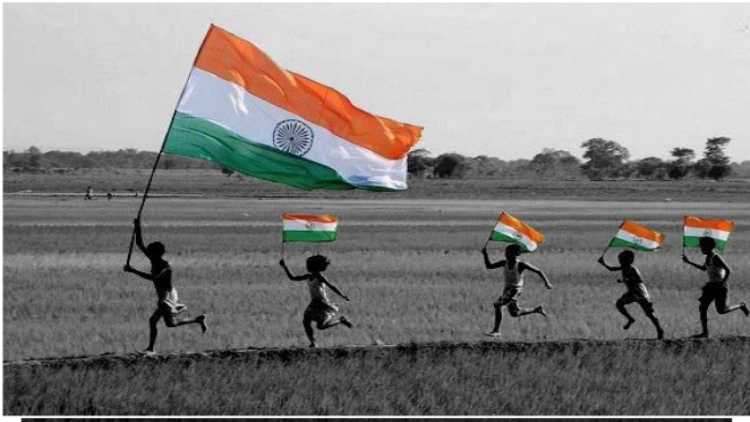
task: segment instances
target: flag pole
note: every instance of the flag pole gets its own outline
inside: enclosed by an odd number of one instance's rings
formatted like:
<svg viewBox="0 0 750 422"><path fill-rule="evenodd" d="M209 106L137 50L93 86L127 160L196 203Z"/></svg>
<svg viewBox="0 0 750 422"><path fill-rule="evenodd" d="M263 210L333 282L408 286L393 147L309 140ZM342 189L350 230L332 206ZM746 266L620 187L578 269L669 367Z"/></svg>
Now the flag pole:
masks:
<svg viewBox="0 0 750 422"><path fill-rule="evenodd" d="M193 70L191 68L191 72L189 72L179 96L175 105L173 113L166 131L164 135L162 143L156 158L146 186L137 214L136 219L140 219L152 182L154 175L159 163L162 154L167 142L168 136L174 122L177 113L177 109L187 87L187 83ZM134 227L131 237L126 261L126 265L129 265L132 254L135 238L135 229ZM207 38L214 26L211 24L199 48L193 61L193 65L204 46Z"/></svg>

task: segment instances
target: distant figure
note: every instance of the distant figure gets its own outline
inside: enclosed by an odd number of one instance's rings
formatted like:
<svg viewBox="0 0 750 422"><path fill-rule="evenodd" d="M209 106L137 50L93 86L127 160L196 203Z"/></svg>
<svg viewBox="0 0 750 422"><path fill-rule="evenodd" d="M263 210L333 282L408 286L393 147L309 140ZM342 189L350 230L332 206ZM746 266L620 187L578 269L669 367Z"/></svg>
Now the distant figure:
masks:
<svg viewBox="0 0 750 422"><path fill-rule="evenodd" d="M334 318L336 314L339 310L337 306L328 299L325 288L326 284L333 291L345 300L349 302L349 298L345 295L336 287L326 280L322 273L330 265L330 261L324 256L320 255L314 255L307 259L306 264L308 273L300 276L294 276L289 270L283 258L279 263L284 270L288 278L293 281L306 281L311 298L311 302L306 309L303 316L303 326L311 347L316 347L313 331L312 323L315 322L317 330L324 330L340 324L352 329L352 324L344 315L338 318Z"/></svg>
<svg viewBox="0 0 750 422"><path fill-rule="evenodd" d="M92 200L93 198L93 190L91 186L88 186L86 190L85 197L84 199L87 200Z"/></svg>
<svg viewBox="0 0 750 422"><path fill-rule="evenodd" d="M175 327L190 324L196 324L200 326L203 333L207 332L206 317L204 313L191 320L178 320L177 315L185 310L186 306L178 302L177 292L172 283L172 272L168 262L162 258L165 252L165 246L160 242L153 242L145 247L142 238L140 220L135 218L134 222L135 226L136 244L151 262L151 273L140 272L129 265L124 265L124 271L133 273L154 283L158 300L156 309L149 319L150 332L148 345L145 351L147 353L154 353L154 347L157 335L157 323L163 317L166 327Z"/></svg>
<svg viewBox="0 0 750 422"><path fill-rule="evenodd" d="M699 300L699 309L702 332L693 336L699 338L708 337L708 321L707 312L711 302L715 301L715 305L716 311L720 314L726 314L741 309L746 316L750 315L747 305L743 302L737 305L727 306L727 298L728 294L727 283L731 270L725 261L715 250L716 246L715 240L710 237L702 237L699 241L699 245L702 253L706 256L704 264L700 264L690 261L683 252L682 260L686 263L698 269L707 273L708 281L702 288L702 294Z"/></svg>
<svg viewBox="0 0 750 422"><path fill-rule="evenodd" d="M511 316L516 317L537 313L543 316L547 316L542 306L538 306L532 309L520 308L518 304L518 299L521 294L523 286L523 271L528 270L536 274L544 281L545 285L548 289L552 288L545 274L539 269L527 263L517 260L521 253L520 245L512 244L505 248L505 255L506 259L495 263L491 263L488 255L486 246L481 250L484 258L485 268L490 269L503 268L504 280L505 283L502 295L494 303L495 317L493 330L487 333L488 336L496 337L501 335L500 331L500 327L502 320L502 307L506 305Z"/></svg>
<svg viewBox="0 0 750 422"><path fill-rule="evenodd" d="M113 196L111 192L108 192L107 195L107 200L110 201L112 200Z"/></svg>
<svg viewBox="0 0 750 422"><path fill-rule="evenodd" d="M628 250L624 250L618 254L619 267L614 267L607 265L603 255L597 261L609 271L621 271L622 279L618 279L617 282L625 284L627 291L617 300L615 305L619 312L628 320L622 329L628 330L635 320L626 310L625 305L632 303L638 303L641 307L646 315L651 321L656 329L658 339L663 339L664 333L659 321L654 312L654 307L639 270L633 265L635 256L634 252Z"/></svg>

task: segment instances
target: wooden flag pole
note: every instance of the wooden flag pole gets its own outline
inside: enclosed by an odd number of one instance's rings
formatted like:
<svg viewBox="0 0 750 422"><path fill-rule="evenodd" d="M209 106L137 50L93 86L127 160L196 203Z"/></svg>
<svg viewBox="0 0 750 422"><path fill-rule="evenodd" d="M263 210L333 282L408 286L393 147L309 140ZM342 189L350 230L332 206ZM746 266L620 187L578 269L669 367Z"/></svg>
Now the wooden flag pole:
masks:
<svg viewBox="0 0 750 422"><path fill-rule="evenodd" d="M190 77L191 72L189 72L185 82L175 105L173 113L163 139L161 146L157 155L150 175L140 204L136 219L140 219L153 179L155 172L157 168L168 138L168 136L173 124L177 113L177 109L187 87L187 83ZM132 254L135 238L135 229L134 227L131 237L126 261L126 265L129 265ZM213 30L213 25L211 25L199 48L193 61L194 64L204 45L209 33Z"/></svg>

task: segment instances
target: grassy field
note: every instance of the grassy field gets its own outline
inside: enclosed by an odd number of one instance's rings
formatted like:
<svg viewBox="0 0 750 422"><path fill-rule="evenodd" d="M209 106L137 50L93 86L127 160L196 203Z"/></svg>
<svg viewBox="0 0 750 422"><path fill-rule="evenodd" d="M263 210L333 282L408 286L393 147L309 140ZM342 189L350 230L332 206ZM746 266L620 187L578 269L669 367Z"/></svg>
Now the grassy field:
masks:
<svg viewBox="0 0 750 422"><path fill-rule="evenodd" d="M701 201L743 202L750 198L750 180L739 179L720 182L695 180L673 181L637 181L631 180L609 181L523 180L493 179L455 179L451 180L410 178L408 191L377 193L356 190L336 191L302 191L280 185L234 175L227 177L217 170L200 169L186 170L158 170L151 191L155 193L181 193L200 194L213 197L296 198L377 199L482 199L492 200L503 199L571 199L595 201L615 200L656 201ZM17 193L74 192L82 195L87 186L92 186L97 194L104 194L108 191L123 195L132 195L136 191L143 191L150 172L145 169L79 169L63 173L26 173L4 172L3 188L6 193Z"/></svg>
<svg viewBox="0 0 750 422"><path fill-rule="evenodd" d="M698 330L697 301L705 276L679 261L681 217L685 214L733 218L738 224L725 255L735 272L730 282L730 301L750 298L750 206L742 202L683 202L486 200L194 199L150 199L143 214L145 239L165 241L181 298L191 313L208 312L211 331L202 336L196 327L161 329L157 347L163 353L255 347L297 347L306 345L300 321L307 299L306 286L287 281L278 266L281 211L331 212L341 216L340 240L332 244L290 245L288 261L293 271L302 272L304 258L315 251L327 254L333 262L327 276L353 299L349 302L337 301L356 324L355 330L335 329L320 333L320 346L440 342L476 344L492 323L492 302L501 291L500 272L485 271L479 251L501 208L536 225L549 239L539 252L523 257L546 271L555 287L549 292L531 275L521 304L545 303L551 317L505 318L501 343L579 339L617 340L652 338L655 332L638 308L631 308L638 322L627 332L613 304L624 288L595 262L622 218L633 218L667 234L665 249L636 257L669 338L683 338ZM5 410L11 413L171 413L527 413L643 413L674 414L749 413L747 341L688 343L683 347L651 346L652 342L577 343L580 352L490 353L494 349L443 351L439 348L400 354L355 354L341 361L309 355L299 361L272 360L248 364L214 359L156 364L60 367L54 371L5 366ZM138 202L134 199L83 201L77 198L6 198L4 204L4 359L9 362L27 358L135 352L146 346L148 317L155 305L154 291L149 283L121 271ZM750 320L739 313L718 317L712 308L709 321L714 336L749 336ZM293 395L298 389L323 391L321 402ZM691 393L662 400L653 392L678 388ZM210 389L211 404L189 396ZM492 244L491 256L500 259L501 247ZM135 265L145 270L146 260L136 254ZM155 388L169 397L153 401ZM84 393L92 385L102 385L101 392ZM631 390L633 382L647 387ZM510 374L499 379L488 374Z"/></svg>

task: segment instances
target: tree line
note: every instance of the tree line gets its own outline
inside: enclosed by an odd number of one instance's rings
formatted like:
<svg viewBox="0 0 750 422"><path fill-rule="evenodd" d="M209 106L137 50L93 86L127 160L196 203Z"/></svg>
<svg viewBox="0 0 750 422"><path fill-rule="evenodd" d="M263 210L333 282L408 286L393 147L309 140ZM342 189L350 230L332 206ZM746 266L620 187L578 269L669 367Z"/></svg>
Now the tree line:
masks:
<svg viewBox="0 0 750 422"><path fill-rule="evenodd" d="M656 180L672 179L677 180L688 177L721 180L731 175L750 178L750 161L732 164L724 149L731 140L725 136L707 139L702 158L697 160L696 152L690 148L674 147L671 151L671 159L665 161L657 157L648 157L638 160L630 160L630 154L626 147L614 141L601 138L590 139L580 144L584 151L583 161L567 151L546 148L530 159L505 160L484 155L469 157L456 153L447 153L433 157L427 149L416 149L408 154L408 172L414 177L437 178L474 178L574 180L587 178L593 180L638 178ZM5 171L40 171L97 168L128 168L147 169L152 168L156 156L155 152L122 149L115 151L96 151L83 154L78 152L54 151L44 152L33 146L24 151L18 152L12 150L3 152L3 167ZM208 161L166 155L160 160L159 169L219 169L229 176L232 172Z"/></svg>
<svg viewBox="0 0 750 422"><path fill-rule="evenodd" d="M446 153L433 158L426 149L416 149L409 154L408 165L409 173L416 176L438 178L464 178L481 177L563 179L588 179L593 180L620 179L677 180L689 177L704 179L722 180L731 175L738 177L750 177L750 161L732 164L725 150L731 139L726 136L707 139L702 158L696 160L696 152L691 148L675 147L670 151L671 159L665 161L653 156L631 161L628 149L615 141L599 138L592 138L580 144L584 151L582 161L566 150L545 149L530 160L521 159L512 161L506 161L485 156L468 157L455 153Z"/></svg>

